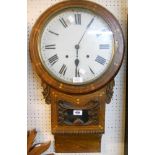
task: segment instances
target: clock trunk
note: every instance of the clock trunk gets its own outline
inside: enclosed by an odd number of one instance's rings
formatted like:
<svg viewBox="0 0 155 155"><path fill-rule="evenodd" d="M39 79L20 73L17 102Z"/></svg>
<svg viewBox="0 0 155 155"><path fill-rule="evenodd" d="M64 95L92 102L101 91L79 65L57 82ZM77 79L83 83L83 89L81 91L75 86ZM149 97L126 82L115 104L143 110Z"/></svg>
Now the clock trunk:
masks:
<svg viewBox="0 0 155 155"><path fill-rule="evenodd" d="M103 88L99 90L89 94L77 95L72 95L63 93L56 90L52 88L48 85L44 83L43 85L44 91L43 93L47 103L51 105L51 131L55 138L55 151L59 153L66 152L66 153L94 152L101 152L101 139L105 129L105 107L106 103L110 102L111 97L112 97L113 91L114 82L112 82ZM110 96L107 94L112 94Z"/></svg>

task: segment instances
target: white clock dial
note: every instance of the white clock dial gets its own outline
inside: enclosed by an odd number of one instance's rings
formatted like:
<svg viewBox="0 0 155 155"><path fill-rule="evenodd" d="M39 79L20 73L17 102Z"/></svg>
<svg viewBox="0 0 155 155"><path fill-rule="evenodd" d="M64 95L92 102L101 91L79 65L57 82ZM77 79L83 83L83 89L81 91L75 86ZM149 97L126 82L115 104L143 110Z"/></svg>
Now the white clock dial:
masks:
<svg viewBox="0 0 155 155"><path fill-rule="evenodd" d="M76 8L71 8L62 11L58 13L54 16L49 19L44 28L42 32L40 43L40 57L44 67L48 70L49 74L58 80L65 83L76 85L89 83L97 79L104 74L111 62L113 55L113 47L114 41L113 34L110 28L103 18L92 12L86 9Z"/></svg>

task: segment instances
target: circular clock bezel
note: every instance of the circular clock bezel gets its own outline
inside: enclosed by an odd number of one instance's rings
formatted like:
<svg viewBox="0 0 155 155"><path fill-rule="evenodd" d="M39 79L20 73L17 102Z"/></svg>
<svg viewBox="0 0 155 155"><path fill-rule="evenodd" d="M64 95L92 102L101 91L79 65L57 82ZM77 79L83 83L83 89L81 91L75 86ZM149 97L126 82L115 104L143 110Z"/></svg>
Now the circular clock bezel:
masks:
<svg viewBox="0 0 155 155"><path fill-rule="evenodd" d="M71 94L80 94L89 93L97 90L103 87L111 80L112 80L117 73L122 63L124 54L124 39L122 30L118 21L117 20L108 10L101 6L93 2L87 1L72 0L68 0L68 1L61 2L47 9L38 19L32 29L29 43L30 57L31 57L32 63L37 73L41 79L52 87L60 91ZM64 83L60 81L59 81L53 77L51 75L43 65L39 55L39 45L42 32L43 29L50 17L61 11L65 9L71 8L75 8L76 7L92 11L102 17L109 26L110 28L113 33L114 41L114 53L113 58L109 67L103 75L102 75L97 79L91 83L80 85L73 85Z"/></svg>

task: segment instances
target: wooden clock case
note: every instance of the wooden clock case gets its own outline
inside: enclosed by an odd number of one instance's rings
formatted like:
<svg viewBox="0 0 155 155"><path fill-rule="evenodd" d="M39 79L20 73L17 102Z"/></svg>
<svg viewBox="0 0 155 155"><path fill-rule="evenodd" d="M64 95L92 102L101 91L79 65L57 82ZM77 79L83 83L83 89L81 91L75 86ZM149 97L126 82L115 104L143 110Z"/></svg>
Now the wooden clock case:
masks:
<svg viewBox="0 0 155 155"><path fill-rule="evenodd" d="M101 138L105 128L105 104L110 102L113 92L114 82L114 78L118 71L122 63L124 52L124 40L122 31L120 26L118 22L114 16L108 11L103 7L95 3L89 1L79 0L69 0L57 4L51 7L44 12L39 18L36 22L32 30L29 43L30 55L32 62L34 68L38 75L41 79L43 83L42 85L44 90L43 94L47 104L51 104L51 124L52 132L55 137L55 151L58 152L100 152L101 144ZM114 53L112 61L109 67L103 75L98 79L89 84L81 85L76 86L60 82L50 75L47 70L43 66L39 56L40 44L40 39L42 32L44 26L51 16L60 11L66 8L70 8L71 7L76 7L85 8L93 11L101 16L109 25L113 33L114 41ZM74 110L80 110L83 112L83 116L75 116L72 114Z"/></svg>

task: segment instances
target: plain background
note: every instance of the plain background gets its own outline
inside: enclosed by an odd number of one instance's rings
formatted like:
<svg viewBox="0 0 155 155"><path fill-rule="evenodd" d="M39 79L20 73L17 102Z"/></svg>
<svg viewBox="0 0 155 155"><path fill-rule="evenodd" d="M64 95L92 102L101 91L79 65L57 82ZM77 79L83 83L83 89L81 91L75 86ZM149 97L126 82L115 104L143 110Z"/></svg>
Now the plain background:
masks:
<svg viewBox="0 0 155 155"><path fill-rule="evenodd" d="M3 1L0 2L0 73L0 125L0 154L22 155L27 154L26 148L27 142L26 143L27 133L27 62L27 0ZM154 1L150 0L144 1L138 0L134 1L130 0L129 5L129 46L128 50L129 56L129 74L128 83L129 97L128 101L129 107L129 155L137 155L139 154L144 155L149 154L147 155L155 154L154 144L155 132L155 101L154 99L155 93L154 89L155 85L155 40L154 36L155 32L155 23L154 19L155 12L154 5Z"/></svg>

